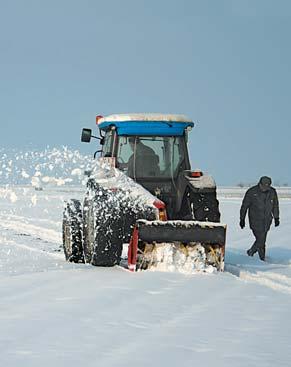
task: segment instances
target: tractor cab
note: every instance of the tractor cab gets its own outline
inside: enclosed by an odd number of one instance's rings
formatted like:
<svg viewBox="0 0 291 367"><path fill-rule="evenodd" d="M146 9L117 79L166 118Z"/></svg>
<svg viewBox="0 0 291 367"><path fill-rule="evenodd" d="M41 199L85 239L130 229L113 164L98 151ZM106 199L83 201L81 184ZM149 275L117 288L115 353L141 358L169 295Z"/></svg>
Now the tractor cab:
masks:
<svg viewBox="0 0 291 367"><path fill-rule="evenodd" d="M183 115L140 114L132 114L126 115L123 114L119 115L111 115L106 117L96 116L96 123L99 129L101 138L99 138L103 148L100 152L102 157L115 157L121 169L124 169L132 156L134 160L138 159L144 153L146 158L159 161L151 163L157 166L155 170L149 172L146 170L142 173L140 167L138 176L136 171L137 166L132 173L133 178L137 176L142 177L150 177L159 176L164 177L171 176L178 167L180 163L184 162L185 169L190 167L186 143L188 131L194 126L193 122ZM82 141L89 142L92 135L90 129L83 129L82 137Z"/></svg>
<svg viewBox="0 0 291 367"><path fill-rule="evenodd" d="M219 210L212 211L208 209L209 205L204 205L206 199L213 201L216 209L216 185L211 176L204 175L200 172L192 172L187 147L188 133L194 126L193 121L184 115L148 113L144 114L122 114L96 117L96 121L101 137L99 137L102 150L95 152L95 157L98 152L101 158L111 159L115 166L166 204L168 217L172 219L193 217L193 210L196 214L195 218L199 220L206 220L217 221L219 217ZM81 140L88 143L93 136L90 129L83 129Z"/></svg>
<svg viewBox="0 0 291 367"><path fill-rule="evenodd" d="M179 184L181 173L191 170L187 147L188 133L194 125L192 121L184 115L156 114L120 114L105 117L99 116L96 117L96 123L99 129L101 137L102 149L100 152L101 157L112 158L116 167L144 187L153 194L157 196L167 204L169 214L174 211L174 208L177 197L181 200L184 193L185 187ZM85 136L83 129L82 141L90 141L87 136L91 134L89 129L85 129Z"/></svg>

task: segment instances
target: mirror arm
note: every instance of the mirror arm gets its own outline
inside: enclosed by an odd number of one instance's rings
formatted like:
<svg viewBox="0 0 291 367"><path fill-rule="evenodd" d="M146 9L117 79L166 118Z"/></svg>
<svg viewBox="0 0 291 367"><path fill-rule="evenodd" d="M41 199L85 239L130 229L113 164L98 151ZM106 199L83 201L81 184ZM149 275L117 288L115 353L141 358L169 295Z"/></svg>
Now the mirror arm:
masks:
<svg viewBox="0 0 291 367"><path fill-rule="evenodd" d="M104 137L99 137L92 135L91 134L91 138L94 138L99 140L101 145L105 144L104 143Z"/></svg>
<svg viewBox="0 0 291 367"><path fill-rule="evenodd" d="M94 139L102 140L102 138L92 135L91 134L91 138L96 138Z"/></svg>

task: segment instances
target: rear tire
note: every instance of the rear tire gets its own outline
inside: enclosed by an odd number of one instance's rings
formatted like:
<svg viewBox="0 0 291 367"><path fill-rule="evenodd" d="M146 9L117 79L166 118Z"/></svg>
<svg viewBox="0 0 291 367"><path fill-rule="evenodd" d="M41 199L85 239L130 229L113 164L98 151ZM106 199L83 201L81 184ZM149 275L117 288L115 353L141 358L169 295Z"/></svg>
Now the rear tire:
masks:
<svg viewBox="0 0 291 367"><path fill-rule="evenodd" d="M109 267L120 264L120 262L123 245L123 224L122 215L116 201L112 206L108 201L107 195L96 197L94 204L95 220L95 224L96 232L95 230L94 250L91 259L92 265Z"/></svg>
<svg viewBox="0 0 291 367"><path fill-rule="evenodd" d="M199 221L220 222L219 202L216 197L216 192L211 192L207 193L191 193L190 199L191 201L191 206L193 214L195 220Z"/></svg>
<svg viewBox="0 0 291 367"><path fill-rule="evenodd" d="M77 200L72 199L66 203L63 215L63 247L65 255L66 260L71 262L78 263L84 263L82 233L82 214L81 203Z"/></svg>
<svg viewBox="0 0 291 367"><path fill-rule="evenodd" d="M91 199L85 198L84 202L83 211L83 240L84 256L85 262L90 264L92 260L92 257L94 252L95 230L95 224L94 205L94 201Z"/></svg>
<svg viewBox="0 0 291 367"><path fill-rule="evenodd" d="M83 213L84 217L84 247L85 261L97 266L111 267L120 263L124 243L129 243L134 225L139 218L156 219L155 214L156 210L146 206L140 205L138 201L130 196L130 192L121 189L113 190L108 189L99 184L93 178L88 181L87 185L88 189L84 203L84 209Z"/></svg>

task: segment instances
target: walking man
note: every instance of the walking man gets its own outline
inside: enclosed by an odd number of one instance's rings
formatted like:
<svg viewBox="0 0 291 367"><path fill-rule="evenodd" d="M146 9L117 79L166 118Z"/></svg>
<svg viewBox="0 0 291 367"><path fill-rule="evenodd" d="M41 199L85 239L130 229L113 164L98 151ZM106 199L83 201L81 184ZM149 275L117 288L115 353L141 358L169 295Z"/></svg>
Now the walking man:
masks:
<svg viewBox="0 0 291 367"><path fill-rule="evenodd" d="M264 176L260 178L260 179L258 184L248 189L244 197L240 211L240 226L243 230L245 226L245 217L248 210L248 214L250 227L255 237L255 241L251 248L247 250L247 254L252 257L257 251L262 262L265 258L266 237L274 217L275 227L279 226L280 223L279 218L279 206L277 192L271 185L271 178Z"/></svg>

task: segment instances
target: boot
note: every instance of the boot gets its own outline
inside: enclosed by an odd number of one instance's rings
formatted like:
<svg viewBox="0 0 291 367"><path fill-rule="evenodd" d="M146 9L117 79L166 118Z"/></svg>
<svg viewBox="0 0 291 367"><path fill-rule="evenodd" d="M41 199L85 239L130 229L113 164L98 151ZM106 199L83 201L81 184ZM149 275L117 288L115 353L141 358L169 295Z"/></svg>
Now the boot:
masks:
<svg viewBox="0 0 291 367"><path fill-rule="evenodd" d="M248 249L247 252L248 257L249 256L253 256L254 254L251 249Z"/></svg>
<svg viewBox="0 0 291 367"><path fill-rule="evenodd" d="M259 257L261 261L265 261L265 247L262 247L258 249Z"/></svg>

